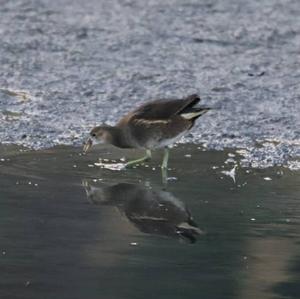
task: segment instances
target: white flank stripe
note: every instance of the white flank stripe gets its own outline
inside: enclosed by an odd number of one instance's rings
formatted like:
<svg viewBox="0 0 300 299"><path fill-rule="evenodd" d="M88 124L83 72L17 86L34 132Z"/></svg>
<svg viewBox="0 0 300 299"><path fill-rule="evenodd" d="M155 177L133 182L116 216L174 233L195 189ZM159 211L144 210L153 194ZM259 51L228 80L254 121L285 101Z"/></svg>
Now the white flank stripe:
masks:
<svg viewBox="0 0 300 299"><path fill-rule="evenodd" d="M204 113L205 111L204 109L203 111L193 112L180 114L182 117L188 120L189 120Z"/></svg>

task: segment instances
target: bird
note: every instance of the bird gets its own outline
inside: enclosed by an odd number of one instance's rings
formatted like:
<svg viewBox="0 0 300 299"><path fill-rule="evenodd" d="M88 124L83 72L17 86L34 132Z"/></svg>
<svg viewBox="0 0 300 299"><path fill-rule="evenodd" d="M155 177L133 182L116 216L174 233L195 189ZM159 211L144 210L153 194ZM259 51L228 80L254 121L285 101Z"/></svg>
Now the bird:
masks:
<svg viewBox="0 0 300 299"><path fill-rule="evenodd" d="M87 198L90 203L94 205L113 206L117 207L122 216L126 217L132 224L142 232L148 234L161 235L187 241L191 243L195 243L198 236L204 235L204 232L198 227L185 203L176 197L171 193L166 191L153 188L144 187L143 184L138 184L119 182L113 185L96 185L91 180L83 179L82 184L86 192Z"/></svg>
<svg viewBox="0 0 300 299"><path fill-rule="evenodd" d="M208 112L211 108L195 106L200 102L200 98L197 94L193 94L181 99L160 99L148 102L144 104L122 117L115 126L110 126L106 124L94 127L90 132L90 136L85 143L83 150L84 154L91 148L93 144L111 144L120 148L134 148L146 150L146 155L142 158L127 162L124 167L129 167L146 161L151 159L152 155L151 151L155 149L164 148L164 156L161 166L162 170L166 170L168 165L169 153L169 146L180 139L183 135L193 127L197 118Z"/></svg>

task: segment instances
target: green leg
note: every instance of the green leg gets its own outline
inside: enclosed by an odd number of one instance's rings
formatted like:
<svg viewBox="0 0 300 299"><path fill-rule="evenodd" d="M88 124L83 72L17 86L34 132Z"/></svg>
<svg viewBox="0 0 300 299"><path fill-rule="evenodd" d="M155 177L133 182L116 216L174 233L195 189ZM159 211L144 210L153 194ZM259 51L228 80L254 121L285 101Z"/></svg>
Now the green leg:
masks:
<svg viewBox="0 0 300 299"><path fill-rule="evenodd" d="M163 169L167 169L168 162L169 156L169 148L166 147L164 150L164 154L163 161L161 167Z"/></svg>
<svg viewBox="0 0 300 299"><path fill-rule="evenodd" d="M169 156L169 148L166 147L164 150L164 154L163 161L161 166L162 174L162 181L164 186L166 187L167 185L167 168Z"/></svg>
<svg viewBox="0 0 300 299"><path fill-rule="evenodd" d="M149 160L152 158L151 150L146 150L146 155L143 157L139 159L127 162L125 166L126 168Z"/></svg>

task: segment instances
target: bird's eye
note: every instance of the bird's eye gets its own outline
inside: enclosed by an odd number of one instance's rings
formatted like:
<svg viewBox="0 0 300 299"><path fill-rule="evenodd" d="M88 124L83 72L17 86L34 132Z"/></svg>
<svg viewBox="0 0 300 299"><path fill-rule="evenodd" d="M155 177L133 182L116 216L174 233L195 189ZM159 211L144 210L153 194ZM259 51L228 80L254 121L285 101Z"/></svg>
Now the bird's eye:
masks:
<svg viewBox="0 0 300 299"><path fill-rule="evenodd" d="M96 134L94 133L90 134L93 136L91 137L96 137Z"/></svg>

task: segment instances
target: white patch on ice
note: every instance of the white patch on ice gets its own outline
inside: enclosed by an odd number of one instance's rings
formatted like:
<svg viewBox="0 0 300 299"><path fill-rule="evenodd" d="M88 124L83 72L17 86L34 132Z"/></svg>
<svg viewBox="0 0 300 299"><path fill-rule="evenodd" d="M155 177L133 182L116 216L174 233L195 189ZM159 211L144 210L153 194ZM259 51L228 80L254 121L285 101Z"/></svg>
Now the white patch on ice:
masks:
<svg viewBox="0 0 300 299"><path fill-rule="evenodd" d="M120 171L124 169L126 164L122 163L104 163L100 162L98 163L94 163L94 165L102 168L111 170L116 171Z"/></svg>
<svg viewBox="0 0 300 299"><path fill-rule="evenodd" d="M228 176L232 178L235 184L236 180L235 178L236 174L236 170L237 166L236 164L230 171L221 171L222 174L223 172L223 174Z"/></svg>

